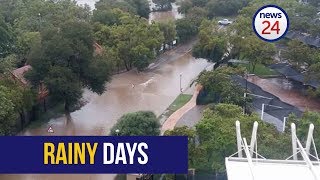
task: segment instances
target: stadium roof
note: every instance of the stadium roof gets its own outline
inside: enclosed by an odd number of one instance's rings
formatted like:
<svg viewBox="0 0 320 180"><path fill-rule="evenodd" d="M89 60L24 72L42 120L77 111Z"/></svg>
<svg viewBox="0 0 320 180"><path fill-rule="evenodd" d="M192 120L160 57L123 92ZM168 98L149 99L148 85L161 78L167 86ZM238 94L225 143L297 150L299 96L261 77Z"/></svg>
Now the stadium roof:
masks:
<svg viewBox="0 0 320 180"><path fill-rule="evenodd" d="M232 79L237 82L240 86L244 88L247 86L249 92L258 95L262 96L267 98L252 97L252 106L256 109L262 109L262 104L273 105L271 106L267 106L264 111L272 116L277 118L282 121L284 117L287 117L292 113L299 117L302 115L302 110L301 112L298 108L291 105L282 101L277 97L272 94L265 91L263 89L256 85L250 82L246 83L246 79L240 76L232 76ZM271 107L273 106L278 106L283 108L279 108Z"/></svg>
<svg viewBox="0 0 320 180"><path fill-rule="evenodd" d="M306 74L299 72L293 68L290 64L286 63L277 63L279 64L274 64L269 66L270 68L275 70L286 77L287 78L295 81L300 82L304 85L306 85L310 86L314 88L319 88L320 84L320 82L314 79L310 79L310 81L307 77Z"/></svg>
<svg viewBox="0 0 320 180"><path fill-rule="evenodd" d="M308 34L302 33L295 31L289 31L286 35L287 38L291 39L295 39L308 45L313 46L319 48L320 48L320 39L319 37L315 37Z"/></svg>

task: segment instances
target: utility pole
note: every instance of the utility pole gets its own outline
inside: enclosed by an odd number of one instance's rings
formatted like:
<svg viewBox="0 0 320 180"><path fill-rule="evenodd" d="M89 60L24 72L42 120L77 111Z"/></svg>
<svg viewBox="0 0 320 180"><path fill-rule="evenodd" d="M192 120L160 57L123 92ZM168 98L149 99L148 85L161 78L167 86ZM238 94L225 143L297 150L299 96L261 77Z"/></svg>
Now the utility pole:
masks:
<svg viewBox="0 0 320 180"><path fill-rule="evenodd" d="M283 122L283 127L282 131L285 132L286 124L286 120L287 122L288 117L284 117Z"/></svg>
<svg viewBox="0 0 320 180"><path fill-rule="evenodd" d="M265 105L263 102L262 107L261 116L261 120L263 120L264 113Z"/></svg>
<svg viewBox="0 0 320 180"><path fill-rule="evenodd" d="M246 108L247 104L246 101L247 97L248 87L248 74L246 71L245 74L246 87L244 95L244 107L243 114L246 114L246 112L247 106Z"/></svg>

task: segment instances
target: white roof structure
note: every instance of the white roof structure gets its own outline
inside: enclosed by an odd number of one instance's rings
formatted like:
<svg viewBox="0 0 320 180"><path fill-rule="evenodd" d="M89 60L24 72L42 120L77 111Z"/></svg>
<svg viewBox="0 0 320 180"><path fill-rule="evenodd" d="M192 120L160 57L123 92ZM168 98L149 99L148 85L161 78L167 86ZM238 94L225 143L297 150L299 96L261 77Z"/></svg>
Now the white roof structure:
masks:
<svg viewBox="0 0 320 180"><path fill-rule="evenodd" d="M313 137L313 131L314 127L312 123L310 126L308 136L306 144L306 148L302 146L298 138L296 137L295 126L294 124L291 125L292 139L292 145L293 155L285 160L276 160L266 159L262 156L257 153L256 134L258 126L257 122L254 124L250 146L248 146L245 138L241 139L240 128L240 124L237 120L236 124L237 136L238 152L231 156L226 158L226 168L227 172L228 180L320 180L320 161L317 152L315 156L309 153L312 143L316 153ZM316 159L316 161L311 161L309 158ZM297 158L300 153L302 158ZM289 158L293 158L292 160Z"/></svg>
<svg viewBox="0 0 320 180"><path fill-rule="evenodd" d="M252 175L250 167L246 158L228 158L228 161L226 161L226 164L228 176L228 180L315 180L312 172L309 168L303 161L273 160L261 160L257 161L253 160L253 164ZM314 165L316 171L320 176L320 168L319 164Z"/></svg>

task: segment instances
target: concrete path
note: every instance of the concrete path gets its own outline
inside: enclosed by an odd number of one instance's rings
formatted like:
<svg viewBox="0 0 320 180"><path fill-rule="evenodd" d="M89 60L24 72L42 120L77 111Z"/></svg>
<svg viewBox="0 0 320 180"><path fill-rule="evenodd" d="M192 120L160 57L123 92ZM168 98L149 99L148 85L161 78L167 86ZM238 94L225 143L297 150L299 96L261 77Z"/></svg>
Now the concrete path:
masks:
<svg viewBox="0 0 320 180"><path fill-rule="evenodd" d="M176 111L166 120L162 126L161 133L162 135L165 131L169 130L173 130L177 123L183 116L185 114L189 111L196 106L196 100L199 93L202 88L202 86L201 85L197 85L193 94L193 96L189 102L187 103L182 107Z"/></svg>
<svg viewBox="0 0 320 180"><path fill-rule="evenodd" d="M190 128L195 128L196 124L198 124L201 119L202 119L204 110L208 107L204 105L197 105L194 107L182 116L178 121L175 127L181 127L186 126Z"/></svg>

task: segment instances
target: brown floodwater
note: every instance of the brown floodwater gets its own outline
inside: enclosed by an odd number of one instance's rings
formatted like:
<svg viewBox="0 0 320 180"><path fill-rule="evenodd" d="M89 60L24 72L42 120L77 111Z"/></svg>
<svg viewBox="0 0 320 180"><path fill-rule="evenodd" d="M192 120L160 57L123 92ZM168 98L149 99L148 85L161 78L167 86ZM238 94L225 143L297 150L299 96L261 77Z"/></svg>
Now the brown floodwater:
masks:
<svg viewBox="0 0 320 180"><path fill-rule="evenodd" d="M305 90L303 86L297 83L295 83L284 78L271 78L263 79L256 76L250 76L247 80L261 87L263 90L268 92L280 98L281 100L282 101L297 107L298 108L302 111L309 110L320 112L320 103L318 99L312 98L305 95Z"/></svg>
<svg viewBox="0 0 320 180"><path fill-rule="evenodd" d="M147 110L155 112L159 116L169 106L180 93L180 74L182 74L182 88L186 89L194 78L204 69L210 64L204 59L194 59L186 50L191 49L185 47L190 45L185 45L160 57L168 60L155 67L155 68L146 72L139 73L133 71L113 76L112 80L107 86L107 91L100 96L87 90L84 92L84 98L88 103L79 110L71 113L70 115L64 115L58 118L52 119L47 123L37 128L27 129L20 135L34 136L39 135L66 135L70 136L77 135L108 135L111 128L123 114L143 110ZM66 180L74 179L81 180L87 180L114 179L115 175L106 175L0 175L0 179L7 180L55 180L53 179ZM49 126L52 126L54 133L50 134L47 131Z"/></svg>
<svg viewBox="0 0 320 180"><path fill-rule="evenodd" d="M107 91L100 96L87 90L84 92L84 98L88 103L79 110L71 113L70 115L64 115L58 118L51 120L39 128L27 129L21 135L80 135L108 135L110 129L123 114L143 110L148 110L153 111L156 115L160 115L172 102L180 93L180 73L181 75L182 88L187 88L192 80L209 64L206 60L200 59L195 59L188 53L179 53L173 52L164 56L168 58L173 57L170 62L165 62L151 71L137 73L135 70L129 72L113 76L112 82L107 85ZM47 130L50 125L54 129L54 134L48 134Z"/></svg>
<svg viewBox="0 0 320 180"><path fill-rule="evenodd" d="M178 11L178 5L176 3L172 3L172 9L171 11L161 12L154 12L150 13L149 22L155 21L158 22L165 22L172 21L183 18L183 14L180 14ZM150 0L149 1L151 9L155 7L155 4Z"/></svg>

